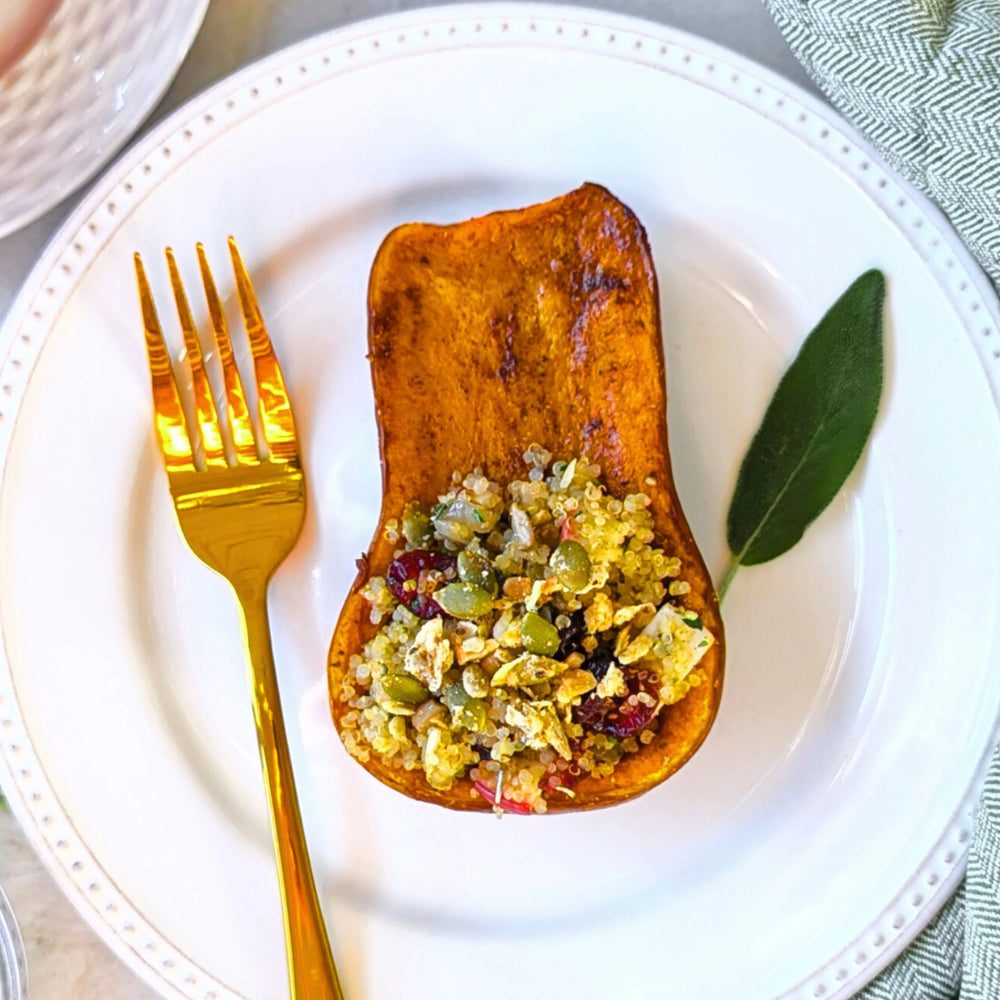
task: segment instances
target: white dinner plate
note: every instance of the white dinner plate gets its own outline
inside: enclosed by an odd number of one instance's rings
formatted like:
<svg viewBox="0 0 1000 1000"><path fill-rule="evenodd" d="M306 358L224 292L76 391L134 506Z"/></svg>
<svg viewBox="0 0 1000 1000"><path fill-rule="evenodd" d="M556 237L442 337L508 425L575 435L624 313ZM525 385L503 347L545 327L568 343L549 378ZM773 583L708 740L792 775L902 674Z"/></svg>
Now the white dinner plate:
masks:
<svg viewBox="0 0 1000 1000"><path fill-rule="evenodd" d="M235 607L229 591L180 541L151 429L151 402L130 255L144 253L165 322L172 318L162 247L173 245L195 290L194 242L203 240L232 306L224 238L238 237L292 391L304 443L311 504L303 539L275 579L271 600L276 653L306 829L335 950L351 1000L541 997L765 1000L846 996L883 967L934 914L961 878L978 786L995 736L1000 698L997 640L1000 462L998 310L987 285L940 216L898 179L827 108L747 60L659 25L576 9L487 5L418 11L341 30L281 53L220 84L145 137L91 192L39 262L7 321L12 347L0 370L0 620L3 630L0 729L4 789L34 844L83 914L125 960L168 998L273 1000L286 995L281 922ZM725 567L724 518L739 462L781 372L812 325L858 273L877 265L888 275L886 387L874 436L856 475L792 553L738 575L724 605L730 653L721 713L705 745L680 773L640 799L595 813L533 818L458 815L390 792L346 756L328 718L324 660L334 621L377 518L380 470L366 353L366 281L380 239L404 220L449 221L554 197L589 179L607 186L637 212L649 233L660 281L668 372L670 437L680 496L712 572Z"/></svg>
<svg viewBox="0 0 1000 1000"><path fill-rule="evenodd" d="M42 32L19 62L0 74L0 238L34 220L94 175L124 144L163 95L194 40L209 0L60 0L27 0L27 4L57 8ZM24 1L15 0L14 10Z"/></svg>

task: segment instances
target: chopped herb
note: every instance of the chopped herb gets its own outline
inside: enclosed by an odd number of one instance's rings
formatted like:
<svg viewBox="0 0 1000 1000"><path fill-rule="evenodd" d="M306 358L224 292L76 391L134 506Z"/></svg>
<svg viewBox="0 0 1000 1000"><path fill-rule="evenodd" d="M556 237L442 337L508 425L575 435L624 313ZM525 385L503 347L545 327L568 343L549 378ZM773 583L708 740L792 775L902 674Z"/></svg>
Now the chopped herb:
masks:
<svg viewBox="0 0 1000 1000"><path fill-rule="evenodd" d="M690 627L694 629L701 629L704 627L701 619L697 615L689 618L683 618L683 621Z"/></svg>
<svg viewBox="0 0 1000 1000"><path fill-rule="evenodd" d="M432 519L437 519L444 513L447 508L447 503L441 502L434 507L432 511Z"/></svg>
<svg viewBox="0 0 1000 1000"><path fill-rule="evenodd" d="M708 640L703 640L698 644L698 648L702 648L708 646L709 644Z"/></svg>
<svg viewBox="0 0 1000 1000"><path fill-rule="evenodd" d="M477 522L481 524L485 523L485 518L481 511L477 508L473 508L473 515Z"/></svg>

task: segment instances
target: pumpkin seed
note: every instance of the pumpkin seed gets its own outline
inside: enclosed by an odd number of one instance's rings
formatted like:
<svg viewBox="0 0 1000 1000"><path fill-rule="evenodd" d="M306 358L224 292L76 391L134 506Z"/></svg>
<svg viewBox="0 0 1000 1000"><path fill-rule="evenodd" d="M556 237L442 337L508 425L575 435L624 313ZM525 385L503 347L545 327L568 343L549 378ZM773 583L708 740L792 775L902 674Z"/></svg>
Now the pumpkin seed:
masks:
<svg viewBox="0 0 1000 1000"><path fill-rule="evenodd" d="M452 724L473 731L479 731L486 726L488 712L486 702L478 698L471 697L460 682L456 682L447 685L442 692L442 701L452 712Z"/></svg>
<svg viewBox="0 0 1000 1000"><path fill-rule="evenodd" d="M520 629L523 645L527 652L544 656L552 656L558 649L560 645L560 637L557 629L536 612L528 612L521 621Z"/></svg>
<svg viewBox="0 0 1000 1000"><path fill-rule="evenodd" d="M496 597L498 590L498 584L496 574L489 559L482 554L469 549L465 549L457 555L457 567L459 580L466 583L474 584L489 593L491 597Z"/></svg>
<svg viewBox="0 0 1000 1000"><path fill-rule="evenodd" d="M414 677L401 674L388 674L381 681L383 690L390 699L410 705L420 705L430 697L428 689Z"/></svg>
<svg viewBox="0 0 1000 1000"><path fill-rule="evenodd" d="M433 537L433 528L429 511L423 504L415 502L407 505L402 515L402 532L408 543L415 548L423 547L428 544Z"/></svg>
<svg viewBox="0 0 1000 1000"><path fill-rule="evenodd" d="M434 598L443 610L453 617L463 619L475 619L483 616L492 610L493 600L490 594L480 586L465 582L460 582L447 585L434 593Z"/></svg>
<svg viewBox="0 0 1000 1000"><path fill-rule="evenodd" d="M589 583L591 572L591 562L586 549L580 542L570 539L560 543L550 557L550 565L556 577L565 589L574 593L582 591Z"/></svg>

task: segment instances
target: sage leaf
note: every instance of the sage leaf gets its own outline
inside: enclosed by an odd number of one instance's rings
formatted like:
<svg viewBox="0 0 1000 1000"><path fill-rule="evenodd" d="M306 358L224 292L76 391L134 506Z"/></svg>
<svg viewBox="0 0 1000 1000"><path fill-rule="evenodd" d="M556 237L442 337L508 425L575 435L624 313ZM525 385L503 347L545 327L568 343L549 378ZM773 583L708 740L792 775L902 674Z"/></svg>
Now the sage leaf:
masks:
<svg viewBox="0 0 1000 1000"><path fill-rule="evenodd" d="M765 563L790 549L837 494L859 459L875 422L883 382L883 312L886 279L880 270L870 270L856 279L809 334L796 357L780 381L742 463L728 513L727 532L732 561L720 588L721 598L738 566Z"/></svg>

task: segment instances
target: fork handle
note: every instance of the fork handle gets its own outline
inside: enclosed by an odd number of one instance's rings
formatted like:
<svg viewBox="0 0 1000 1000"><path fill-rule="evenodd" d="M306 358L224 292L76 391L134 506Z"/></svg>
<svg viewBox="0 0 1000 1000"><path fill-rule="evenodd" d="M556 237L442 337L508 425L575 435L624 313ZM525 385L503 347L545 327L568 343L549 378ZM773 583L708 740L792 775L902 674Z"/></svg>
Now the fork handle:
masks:
<svg viewBox="0 0 1000 1000"><path fill-rule="evenodd" d="M302 827L282 713L273 657L267 609L267 579L253 579L234 584L241 610L245 645L248 657L255 719L277 861L285 934L291 1000L345 1000L333 960L317 895Z"/></svg>

